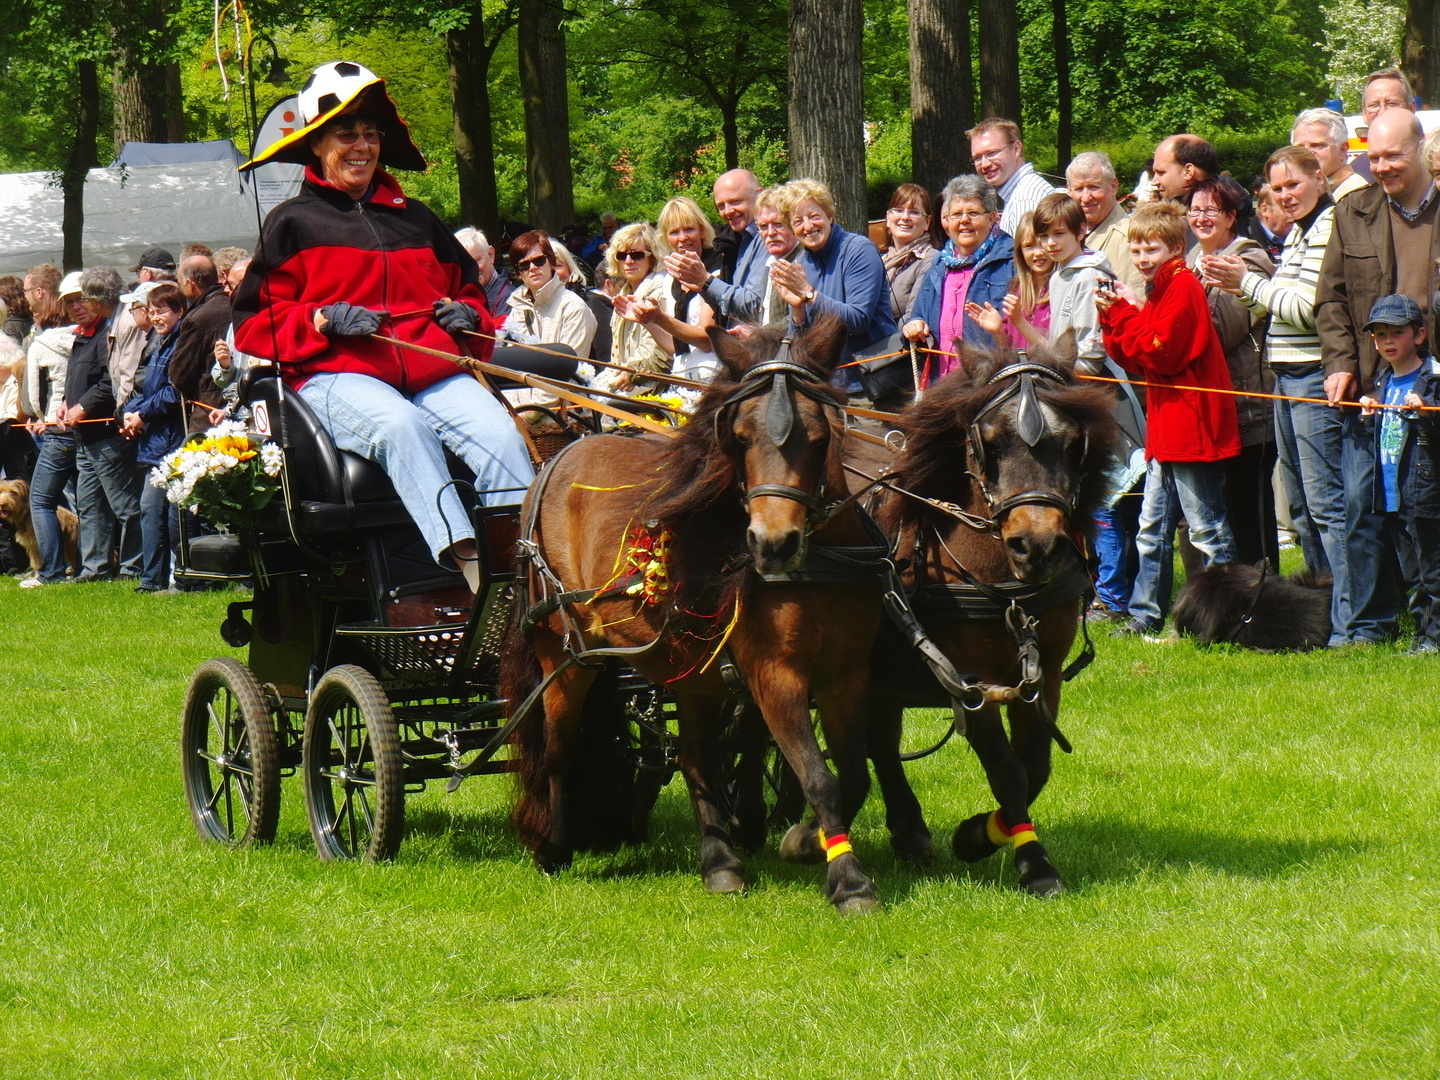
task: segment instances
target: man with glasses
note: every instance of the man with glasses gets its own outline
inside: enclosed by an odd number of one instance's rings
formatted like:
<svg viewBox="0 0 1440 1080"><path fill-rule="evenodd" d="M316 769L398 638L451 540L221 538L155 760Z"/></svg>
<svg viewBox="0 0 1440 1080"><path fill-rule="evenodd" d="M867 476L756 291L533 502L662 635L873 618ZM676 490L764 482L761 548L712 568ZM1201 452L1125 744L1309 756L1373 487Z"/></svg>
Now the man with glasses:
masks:
<svg viewBox="0 0 1440 1080"><path fill-rule="evenodd" d="M1298 113L1292 129L1291 144L1309 149L1320 163L1322 172L1329 183L1331 198L1338 203L1349 193L1365 188L1369 181L1350 165L1348 151L1348 135L1344 117L1334 110L1323 108L1311 108Z"/></svg>
<svg viewBox="0 0 1440 1080"><path fill-rule="evenodd" d="M1433 337L1434 325L1430 301L1437 284L1435 266L1440 254L1440 199L1421 152L1423 133L1416 115L1410 109L1390 108L1376 114L1369 128L1366 156L1377 183L1348 196L1334 211L1333 227L1316 293L1315 320L1321 346L1325 394L1332 406L1342 408L1341 470L1344 487L1347 561L1350 585L1350 620L1343 633L1348 644L1389 640L1395 636L1402 588L1395 556L1376 506L1374 425L1363 423L1353 403L1363 394L1374 394L1380 358L1366 326L1376 299L1396 292L1413 298L1426 315L1427 329Z"/></svg>
<svg viewBox="0 0 1440 1080"><path fill-rule="evenodd" d="M1034 210L1042 198L1058 189L1045 180L1024 157L1024 148L1019 127L1014 121L996 118L987 118L965 133L970 141L972 159L976 172L997 191L1003 205L1003 212L999 222L1000 229L1013 236L1023 216Z"/></svg>

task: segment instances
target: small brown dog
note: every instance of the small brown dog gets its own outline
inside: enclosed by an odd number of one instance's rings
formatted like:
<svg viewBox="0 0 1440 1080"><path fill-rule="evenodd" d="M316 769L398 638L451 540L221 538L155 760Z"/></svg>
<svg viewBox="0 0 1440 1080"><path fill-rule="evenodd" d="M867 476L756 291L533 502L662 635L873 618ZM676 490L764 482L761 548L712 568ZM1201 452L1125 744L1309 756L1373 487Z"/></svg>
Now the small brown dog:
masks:
<svg viewBox="0 0 1440 1080"><path fill-rule="evenodd" d="M38 573L42 567L38 542L32 522L28 484L23 480L0 480L0 516L12 529L18 542L27 552L32 570ZM62 535L64 559L72 574L78 574L80 570L78 518L70 510L57 507L56 511Z"/></svg>

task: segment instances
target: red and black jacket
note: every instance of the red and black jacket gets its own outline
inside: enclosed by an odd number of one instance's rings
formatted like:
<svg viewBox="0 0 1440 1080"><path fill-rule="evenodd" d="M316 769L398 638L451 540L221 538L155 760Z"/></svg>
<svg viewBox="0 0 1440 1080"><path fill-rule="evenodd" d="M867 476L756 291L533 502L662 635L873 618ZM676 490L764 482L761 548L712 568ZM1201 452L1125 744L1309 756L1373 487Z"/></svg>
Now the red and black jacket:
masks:
<svg viewBox="0 0 1440 1080"><path fill-rule="evenodd" d="M452 354L458 351L487 360L494 343L473 336L458 342L433 319L433 302L446 298L466 303L479 313L479 332L492 335L503 322L489 313L475 263L441 221L422 203L406 197L393 177L379 169L369 196L359 203L326 182L312 165L307 170L300 194L276 207L266 219L258 251L234 299L235 344L243 353L278 361L288 383L297 387L319 372L353 372L371 376L410 394L456 374L459 369L449 361L369 338L331 337L314 328L315 311L339 301L392 313L379 330L380 334Z"/></svg>

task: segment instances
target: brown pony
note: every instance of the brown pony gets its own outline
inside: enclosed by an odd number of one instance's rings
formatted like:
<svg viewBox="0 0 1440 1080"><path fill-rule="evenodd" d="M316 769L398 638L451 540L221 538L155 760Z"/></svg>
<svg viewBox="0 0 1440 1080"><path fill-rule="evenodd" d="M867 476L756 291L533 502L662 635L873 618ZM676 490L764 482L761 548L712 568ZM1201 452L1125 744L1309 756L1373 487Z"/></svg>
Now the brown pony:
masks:
<svg viewBox="0 0 1440 1080"><path fill-rule="evenodd" d="M761 582L757 575L793 572L804 566L809 544L860 546L871 541L847 493L843 463L843 395L828 384L846 335L838 320L825 320L791 343L776 329L760 331L743 344L718 330L710 336L724 367L676 437L606 435L583 438L556 458L527 495L522 553L530 553L527 585L506 643L501 693L516 703L549 678L537 708L516 729L521 761L517 829L546 872L567 867L576 849L612 847L640 833L623 784L608 783L601 773L625 768L616 749L615 710L586 707L598 667L566 661L582 650L630 649L622 658L644 677L675 692L679 724L679 758L701 831L700 871L708 890L731 893L745 888L730 834L729 767L720 736L735 690L747 691L795 773L828 841L827 897L843 912L867 910L877 904L874 886L847 843L838 782L826 765L809 718L813 694L836 766L864 771L870 653L880 620L880 579L838 584Z"/></svg>
<svg viewBox="0 0 1440 1080"><path fill-rule="evenodd" d="M984 688L956 709L1000 807L968 818L955 829L951 848L962 861L977 861L1013 842L1021 887L1042 897L1063 891L1063 882L1036 837L1028 809L1050 777L1051 741L1065 741L1056 725L1065 665L1090 589L1081 546L1105 493L1115 431L1109 392L1073 382L1074 338L1068 334L1051 350L980 349L964 345L960 368L939 382L902 414L905 448L890 474L894 487L884 496L877 519L895 543L914 610L929 636L959 672ZM884 635L877 651L869 748L887 808L887 822L897 854L924 859L934 853L929 831L900 765L901 712L906 705L935 705L946 700L909 648ZM1006 626L1010 601L1019 603L1010 620L1030 618L1040 666L1036 685L1026 687L1017 639ZM1008 711L1009 737L999 712L1002 702Z"/></svg>

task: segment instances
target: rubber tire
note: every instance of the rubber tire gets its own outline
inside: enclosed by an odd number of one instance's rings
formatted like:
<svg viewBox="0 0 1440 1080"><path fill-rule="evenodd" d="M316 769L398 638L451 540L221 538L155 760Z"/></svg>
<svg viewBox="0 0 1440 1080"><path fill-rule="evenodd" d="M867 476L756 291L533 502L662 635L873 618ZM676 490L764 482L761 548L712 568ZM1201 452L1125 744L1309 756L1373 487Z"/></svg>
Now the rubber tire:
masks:
<svg viewBox="0 0 1440 1080"><path fill-rule="evenodd" d="M196 670L188 688L183 709L180 739L184 790L196 829L202 839L232 847L271 843L276 835L280 806L280 781L279 742L273 718L262 688L248 667L231 657L208 660ZM213 738L219 739L224 757L237 756L236 767L222 766L217 770L210 749ZM245 827L236 829L237 808ZM242 777L250 776L248 794ZM238 808L233 797L239 791Z"/></svg>
<svg viewBox="0 0 1440 1080"><path fill-rule="evenodd" d="M376 861L391 859L397 852L404 834L404 775L396 722L386 694L374 676L359 666L343 665L328 670L313 689L307 707L302 752L302 768L309 825L320 858L326 862L353 859ZM337 776L335 766L349 767L362 779L358 784ZM337 788L344 792L337 810ZM337 752L337 737L345 746ZM374 794L367 798L364 789L370 788Z"/></svg>

